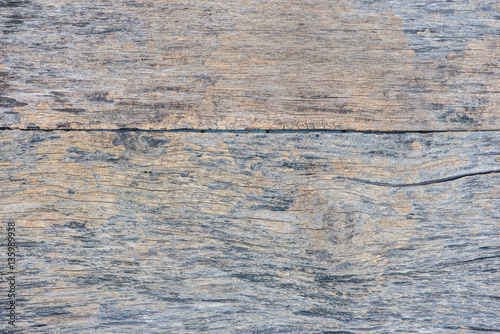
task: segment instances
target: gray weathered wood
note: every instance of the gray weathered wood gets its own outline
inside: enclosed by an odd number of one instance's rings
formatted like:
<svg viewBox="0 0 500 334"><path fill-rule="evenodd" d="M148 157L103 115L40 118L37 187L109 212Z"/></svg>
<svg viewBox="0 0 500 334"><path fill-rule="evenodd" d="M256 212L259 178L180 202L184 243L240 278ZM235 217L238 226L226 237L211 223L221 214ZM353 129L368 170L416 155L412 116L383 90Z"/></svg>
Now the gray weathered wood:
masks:
<svg viewBox="0 0 500 334"><path fill-rule="evenodd" d="M16 223L18 246L18 327L22 333L391 333L467 333L500 331L500 276L498 270L500 263L500 133L387 134L331 133L269 134L106 132L47 132L0 131L0 207L2 255L5 248L5 228L8 221Z"/></svg>
<svg viewBox="0 0 500 334"><path fill-rule="evenodd" d="M390 1L355 0L273 1L268 0L200 1L101 1L37 0L23 1L1 0L0 8L0 127L54 129L58 128L93 129L139 128L146 129L344 129L367 130L441 130L500 129L499 105L500 69L500 6L498 1L462 1L412 0Z"/></svg>

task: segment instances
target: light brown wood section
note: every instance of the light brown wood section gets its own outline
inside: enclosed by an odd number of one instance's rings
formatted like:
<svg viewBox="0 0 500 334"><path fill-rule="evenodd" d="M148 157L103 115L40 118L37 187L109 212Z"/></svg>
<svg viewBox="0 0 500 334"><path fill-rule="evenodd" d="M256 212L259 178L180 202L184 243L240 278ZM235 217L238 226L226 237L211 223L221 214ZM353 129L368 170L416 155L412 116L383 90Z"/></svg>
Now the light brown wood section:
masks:
<svg viewBox="0 0 500 334"><path fill-rule="evenodd" d="M6 1L0 3L0 127L55 129L106 129L129 128L155 129L324 129L377 130L499 130L500 52L500 8L497 1L346 1L342 0L286 1L241 0L227 1L80 1L56 0Z"/></svg>
<svg viewBox="0 0 500 334"><path fill-rule="evenodd" d="M1 131L0 136L0 214L2 246L8 222L16 223L18 328L22 333L311 333L461 332L499 331L499 292L500 132L437 134L364 134L354 133L260 134L194 133Z"/></svg>

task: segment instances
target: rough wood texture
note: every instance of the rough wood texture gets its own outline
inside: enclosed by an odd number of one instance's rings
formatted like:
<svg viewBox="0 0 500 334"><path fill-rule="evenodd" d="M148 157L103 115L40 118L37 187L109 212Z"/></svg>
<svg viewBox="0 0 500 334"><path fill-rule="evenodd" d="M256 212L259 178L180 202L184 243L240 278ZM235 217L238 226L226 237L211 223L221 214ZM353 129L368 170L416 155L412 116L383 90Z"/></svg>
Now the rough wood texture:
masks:
<svg viewBox="0 0 500 334"><path fill-rule="evenodd" d="M437 134L397 134L387 135L317 133L299 134L214 134L121 132L44 132L6 131L0 132L0 213L3 248L6 223L16 222L19 246L19 329L24 333L168 333L467 333L500 331L500 276L498 270L500 263L500 132Z"/></svg>
<svg viewBox="0 0 500 334"><path fill-rule="evenodd" d="M19 333L397 333L500 332L500 150L500 1L244 0L215 1L0 0L0 135L0 246L4 255L8 250L8 227L16 224L16 328ZM351 133L221 133L112 131L126 128L153 129L280 129L381 130L387 134ZM1 263L0 332L10 332L5 286L12 286ZM412 134L407 131L445 131L439 134ZM108 131L42 131L38 130L87 129Z"/></svg>
<svg viewBox="0 0 500 334"><path fill-rule="evenodd" d="M60 128L112 129L120 128L165 129L191 128L204 129L335 129L378 130L441 130L500 129L499 105L500 69L500 6L498 1L461 1L413 0L391 1L354 0L274 1L267 0L201 1L97 1L41 0L23 1L1 0L0 7L0 127L53 129Z"/></svg>

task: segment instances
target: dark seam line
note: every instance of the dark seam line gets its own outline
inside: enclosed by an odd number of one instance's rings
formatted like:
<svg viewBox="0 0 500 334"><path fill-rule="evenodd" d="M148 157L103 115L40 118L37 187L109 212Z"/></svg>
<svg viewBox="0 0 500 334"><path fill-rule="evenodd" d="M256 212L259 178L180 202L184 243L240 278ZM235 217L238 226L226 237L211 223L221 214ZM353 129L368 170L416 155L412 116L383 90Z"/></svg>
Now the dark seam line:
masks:
<svg viewBox="0 0 500 334"><path fill-rule="evenodd" d="M133 132L156 133L232 133L241 134L264 133L272 133L276 134L283 133L336 133L340 134L345 133L380 134L421 134L444 133L462 133L485 132L498 132L500 129L458 130L410 130L406 131L402 130L392 131L368 130L335 130L313 129L301 129L281 130L269 129L265 130L259 129L241 129L225 130L203 129L169 129L151 130L135 128L103 129L41 129L37 127L23 129L19 129L7 127L0 127L0 130L8 130L50 132L60 131L67 132L73 131L80 132Z"/></svg>
<svg viewBox="0 0 500 334"><path fill-rule="evenodd" d="M441 183L455 180L467 177L482 175L493 174L500 173L500 169L496 169L498 170L493 170L464 174L438 179L420 182L414 183L401 183L397 184L381 182L367 180L363 179L346 177L339 176L332 179L341 179L353 181L371 185L387 187L406 187L423 186Z"/></svg>

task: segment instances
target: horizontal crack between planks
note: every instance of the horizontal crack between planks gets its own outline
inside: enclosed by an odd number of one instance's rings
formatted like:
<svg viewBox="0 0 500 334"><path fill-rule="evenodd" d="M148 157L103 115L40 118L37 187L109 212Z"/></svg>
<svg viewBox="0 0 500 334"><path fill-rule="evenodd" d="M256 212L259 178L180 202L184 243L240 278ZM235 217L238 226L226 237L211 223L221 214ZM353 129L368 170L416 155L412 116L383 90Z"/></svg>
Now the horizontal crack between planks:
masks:
<svg viewBox="0 0 500 334"><path fill-rule="evenodd" d="M230 129L226 130L204 129L160 129L156 130L133 128L103 129L45 129L36 127L30 128L22 128L0 127L0 131L29 131L52 132L62 131L63 132L77 131L82 132L133 132L156 133L235 133L239 134L268 133L274 134L289 133L339 133L337 134L348 133L377 134L409 134L413 133L418 134L447 133L462 133L485 132L498 132L500 129L453 130L390 130L386 131L378 130L335 130L313 129L293 129L287 130L265 129Z"/></svg>

